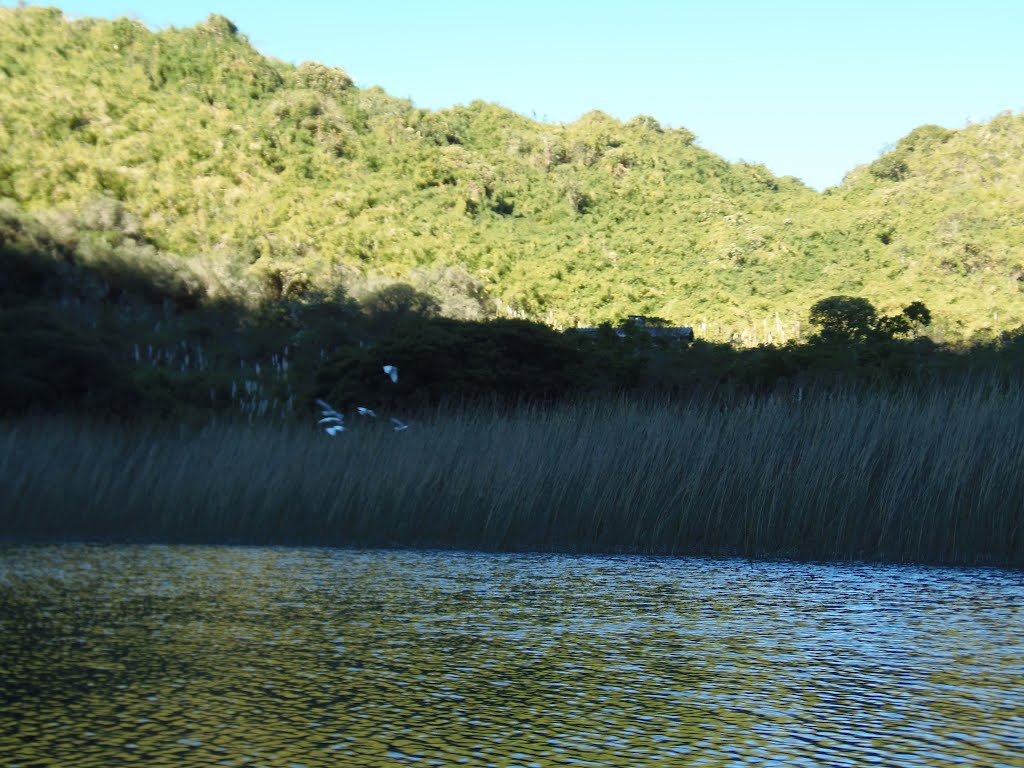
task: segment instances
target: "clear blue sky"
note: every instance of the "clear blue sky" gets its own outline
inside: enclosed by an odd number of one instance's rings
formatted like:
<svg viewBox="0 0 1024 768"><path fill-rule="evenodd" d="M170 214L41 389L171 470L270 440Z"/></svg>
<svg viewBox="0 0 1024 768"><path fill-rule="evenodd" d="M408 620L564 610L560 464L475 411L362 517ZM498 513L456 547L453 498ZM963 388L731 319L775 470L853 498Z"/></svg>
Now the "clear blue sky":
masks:
<svg viewBox="0 0 1024 768"><path fill-rule="evenodd" d="M881 149L925 122L956 128L1024 107L1024 0L632 0L628 2L521 0L517 2L377 0L259 2L250 0L181 0L165 3L124 0L54 0L70 17L132 15L154 28L195 25L213 11L231 18L262 53L293 63L311 60L345 68L359 86L377 85L422 107L435 109L481 99L548 121L568 122L595 108L621 119L648 113L666 125L691 129L702 146L729 159L765 163L775 174L796 176L819 189L839 183L847 170L876 158Z"/></svg>

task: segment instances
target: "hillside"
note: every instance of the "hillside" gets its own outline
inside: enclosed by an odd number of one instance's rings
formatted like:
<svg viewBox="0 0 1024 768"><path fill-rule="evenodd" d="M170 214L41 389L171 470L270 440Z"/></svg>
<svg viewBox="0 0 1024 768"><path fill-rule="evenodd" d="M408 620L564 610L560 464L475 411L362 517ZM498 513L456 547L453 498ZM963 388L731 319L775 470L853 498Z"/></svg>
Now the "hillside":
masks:
<svg viewBox="0 0 1024 768"><path fill-rule="evenodd" d="M0 217L27 231L35 227L85 262L126 264L157 279L176 281L198 302L221 298L253 305L265 299L345 292L357 298L391 282L405 281L436 297L447 315L464 319L516 315L568 327L644 313L695 326L705 338L775 341L796 337L812 303L832 294L863 295L887 313L919 299L932 308L936 338L984 336L1024 324L1024 117L1010 114L956 132L925 125L898 142L891 153L851 172L842 185L819 194L791 177L777 178L760 165L732 164L696 145L693 133L641 116L624 123L595 111L568 125L545 125L483 101L432 113L376 89L358 89L343 71L308 62L297 67L261 56L226 18L214 16L196 27L153 32L128 19L67 21L57 9L0 9Z"/></svg>

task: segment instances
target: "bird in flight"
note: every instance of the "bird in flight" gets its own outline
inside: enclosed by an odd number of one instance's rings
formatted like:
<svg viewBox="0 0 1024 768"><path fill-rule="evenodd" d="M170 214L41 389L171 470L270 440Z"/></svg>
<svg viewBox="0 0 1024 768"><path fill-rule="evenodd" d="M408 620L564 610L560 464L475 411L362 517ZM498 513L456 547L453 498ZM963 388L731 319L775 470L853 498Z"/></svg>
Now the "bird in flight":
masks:
<svg viewBox="0 0 1024 768"><path fill-rule="evenodd" d="M317 399L315 402L321 407L323 417L317 422L322 425L331 425L325 427L326 432L331 436L335 436L338 432L345 431L344 422L344 415L334 409L324 400Z"/></svg>
<svg viewBox="0 0 1024 768"><path fill-rule="evenodd" d="M337 411L325 401L321 399L314 400L322 409L322 415L343 419L343 415Z"/></svg>
<svg viewBox="0 0 1024 768"><path fill-rule="evenodd" d="M400 431L408 429L409 425L402 422L396 418L391 418L390 421L395 425L394 428L395 431Z"/></svg>
<svg viewBox="0 0 1024 768"><path fill-rule="evenodd" d="M391 379L392 383L397 383L398 379L398 367L391 365L384 365L383 370Z"/></svg>
<svg viewBox="0 0 1024 768"><path fill-rule="evenodd" d="M377 414L372 410L368 408L360 406L357 406L357 411L359 415L372 417L376 419Z"/></svg>

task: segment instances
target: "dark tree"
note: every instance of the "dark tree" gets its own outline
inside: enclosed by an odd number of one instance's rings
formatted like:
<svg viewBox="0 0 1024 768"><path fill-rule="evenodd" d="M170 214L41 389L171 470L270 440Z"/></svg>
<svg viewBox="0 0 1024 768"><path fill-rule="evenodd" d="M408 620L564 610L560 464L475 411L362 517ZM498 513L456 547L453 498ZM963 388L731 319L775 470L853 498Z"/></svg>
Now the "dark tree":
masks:
<svg viewBox="0 0 1024 768"><path fill-rule="evenodd" d="M819 335L823 340L834 341L847 341L851 342L865 340L875 331L877 322L877 311L871 302L864 298L841 295L821 299L810 308L810 323L821 328Z"/></svg>

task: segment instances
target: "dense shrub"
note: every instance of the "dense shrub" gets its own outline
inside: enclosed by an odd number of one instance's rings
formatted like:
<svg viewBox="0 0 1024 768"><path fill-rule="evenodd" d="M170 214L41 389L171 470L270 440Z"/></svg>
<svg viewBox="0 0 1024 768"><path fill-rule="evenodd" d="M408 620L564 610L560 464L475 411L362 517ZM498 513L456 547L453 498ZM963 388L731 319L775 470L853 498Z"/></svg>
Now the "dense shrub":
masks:
<svg viewBox="0 0 1024 768"><path fill-rule="evenodd" d="M118 364L109 351L109 341L98 334L74 325L46 307L25 306L0 311L0 360L4 361L0 371L0 413L7 416L33 410L52 412L67 410L103 415L116 414L124 416L136 416L142 395L133 387L130 373L126 366Z"/></svg>
<svg viewBox="0 0 1024 768"><path fill-rule="evenodd" d="M315 62L304 62L298 68L296 75L298 83L307 88L318 91L324 94L337 97L353 87L353 81L343 69L334 67L328 67Z"/></svg>
<svg viewBox="0 0 1024 768"><path fill-rule="evenodd" d="M910 169L906 152L893 151L873 162L869 167L871 174L877 178L886 181L901 181L909 175Z"/></svg>
<svg viewBox="0 0 1024 768"><path fill-rule="evenodd" d="M567 125L544 124L482 101L433 112L374 88L358 89L344 71L308 61L297 67L261 56L232 22L216 15L194 28L151 32L131 20L65 19L56 10L0 7L0 192L37 217L68 217L83 248L118 247L124 258L148 264L168 254L181 271L200 266L206 295L222 295L224 284L256 301L271 284L259 285L261 275L277 276L285 299L334 283L338 268L358 270L360 281L403 281L432 294L450 316L486 318L517 314L559 326L591 325L633 314L661 315L717 341L739 338L747 346L799 338L808 307L823 295L868 297L884 313L913 293L935 310L934 337L967 339L977 332L995 334L1024 322L1015 195L1024 180L1019 150L1024 119L1010 114L956 131L923 125L895 143L894 150L823 196L756 163L729 163L696 145L687 129L664 127L647 115L624 122L594 111ZM418 281L414 274L458 265L483 287L487 301L445 301L445 282ZM121 208L115 228L93 227L89 207L114 215Z"/></svg>

